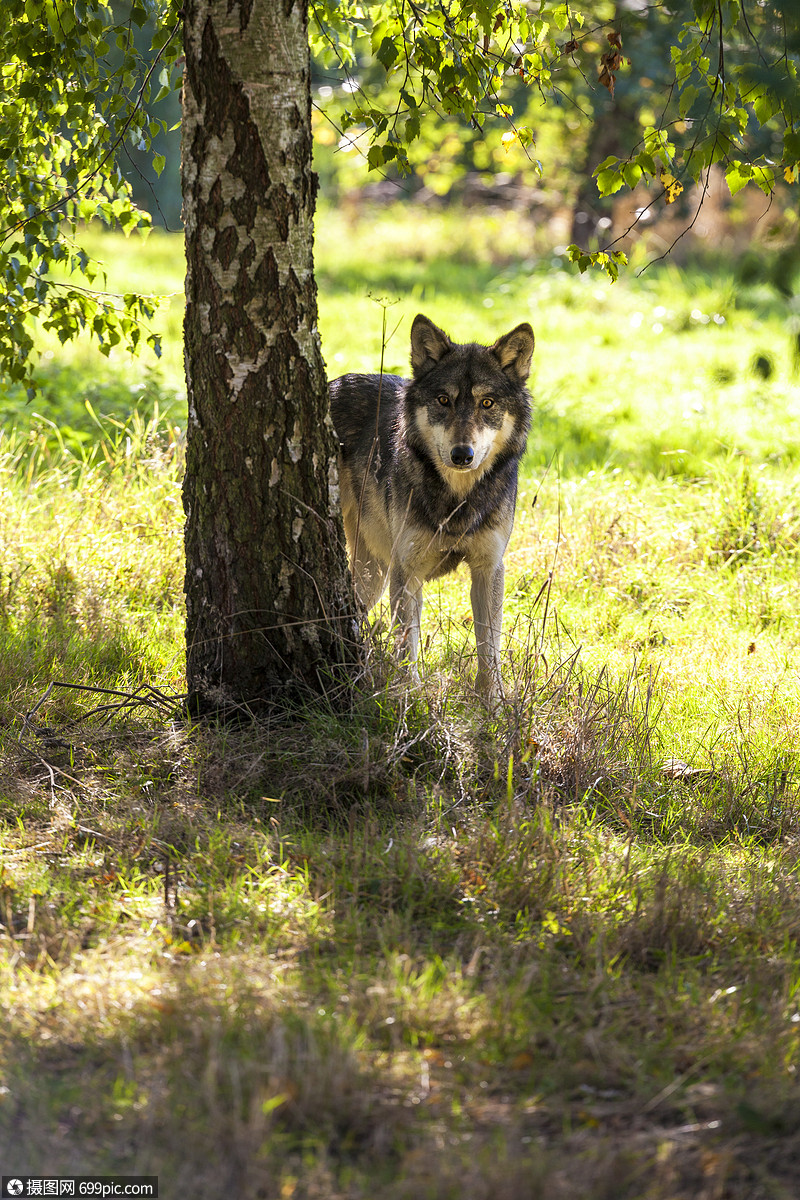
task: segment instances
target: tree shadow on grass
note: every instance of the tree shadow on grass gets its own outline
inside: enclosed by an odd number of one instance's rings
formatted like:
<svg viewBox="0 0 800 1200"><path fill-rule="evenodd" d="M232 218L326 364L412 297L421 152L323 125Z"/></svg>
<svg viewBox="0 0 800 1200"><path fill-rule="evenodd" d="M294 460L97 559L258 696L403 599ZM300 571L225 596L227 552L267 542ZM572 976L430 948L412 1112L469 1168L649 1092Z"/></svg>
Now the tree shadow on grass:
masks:
<svg viewBox="0 0 800 1200"><path fill-rule="evenodd" d="M778 1135L797 1145L796 1082L777 1066L789 1049L789 968L794 898L767 876L728 912L729 883L686 850L684 868L664 850L660 877L613 839L627 775L606 771L603 783L621 789L598 836L542 792L543 781L569 798L592 784L598 806L598 770L616 759L608 728L639 710L610 686L585 690L578 728L567 737L562 711L537 751L539 767L497 758L503 745L478 723L488 757L480 772L467 762L466 709L450 712L446 735L417 700L254 727L86 731L60 782L59 805L27 830L38 873L24 879L25 852L6 863L2 911L7 1019L0 1030L0 1143L8 1172L158 1174L165 1193L212 1197L442 1197L652 1200L698 1195L710 1163L734 1200L750 1200L752 1154L763 1162ZM721 997L749 955L748 945L783 953L743 998L742 1013L759 1012L759 1025L728 1019ZM471 801L455 802L456 772L442 771L449 753L471 774ZM787 1179L788 1152L769 1169L779 1185ZM747 1081L755 1063L764 1071L762 1095ZM293 789L306 797L293 811L280 795ZM335 791L324 814L314 804Z"/></svg>
<svg viewBox="0 0 800 1200"><path fill-rule="evenodd" d="M468 1046L446 1036L423 1053L420 1046L376 1047L374 1028L348 1017L345 999L323 1008L313 944L293 971L282 957L253 950L232 954L211 945L172 955L141 944L139 957L110 946L76 959L48 999L48 974L20 979L17 1005L8 1013L0 1038L3 1067L0 1131L4 1173L56 1176L115 1173L158 1176L161 1196L189 1195L204 1200L232 1194L244 1200L289 1196L356 1200L458 1197L511 1200L691 1200L712 1182L732 1200L750 1200L757 1180L791 1191L800 1140L796 1116L796 1084L748 1086L747 1101L713 1083L691 1086L713 1074L700 1064L649 1109L620 1085L615 1007L642 1023L624 981L608 982L584 1016L575 1021L576 998L565 992L547 1035L533 1022L525 1049L499 1059L492 1041ZM582 1043L592 1035L592 1024L602 1028L605 1053L592 1067ZM715 1061L737 1051L737 1034L716 1032ZM543 1083L561 1059L566 1088L560 1096ZM378 984L372 1003L384 1013L393 1009ZM506 998L506 1021L515 1020L516 990Z"/></svg>
<svg viewBox="0 0 800 1200"><path fill-rule="evenodd" d="M400 1136L405 1114L373 1070L360 1061L354 1035L283 994L280 983L262 961L221 964L219 952L208 954L211 961L126 963L108 950L106 969L81 984L80 967L63 980L58 1004L40 1010L34 1035L15 1034L12 1019L2 1035L5 1085L0 1117L4 1173L60 1175L118 1173L160 1176L161 1196L280 1196L282 1183L316 1160L310 1173L333 1179L342 1161L385 1161Z"/></svg>

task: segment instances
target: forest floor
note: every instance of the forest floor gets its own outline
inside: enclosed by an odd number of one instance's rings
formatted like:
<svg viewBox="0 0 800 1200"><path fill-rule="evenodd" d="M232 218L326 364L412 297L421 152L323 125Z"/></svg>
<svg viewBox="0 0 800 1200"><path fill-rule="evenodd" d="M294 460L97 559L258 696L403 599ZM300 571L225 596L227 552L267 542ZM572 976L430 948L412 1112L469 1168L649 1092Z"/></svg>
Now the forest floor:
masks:
<svg viewBox="0 0 800 1200"><path fill-rule="evenodd" d="M108 265L108 288L173 293L159 318L166 345L162 362L101 357L88 343L64 350L43 338L43 391L29 406L13 393L0 397L0 1011L0 1174L158 1175L161 1197L485 1200L752 1200L796 1197L800 1172L800 809L798 805L800 472L800 398L791 311L775 291L720 269L663 265L617 282L574 274L560 256L522 262L508 214L405 214L398 210L353 217L322 211L317 246L321 333L330 375L377 368L386 327L386 370L407 371L409 321L420 309L459 340L491 341L524 319L535 326L534 419L507 566L504 710L489 719L476 699L467 579L461 573L427 589L422 685L411 692L388 664L379 613L369 682L346 713L331 702L239 729L187 724L177 716L183 681L181 238L154 234L146 244L92 235L87 244Z"/></svg>

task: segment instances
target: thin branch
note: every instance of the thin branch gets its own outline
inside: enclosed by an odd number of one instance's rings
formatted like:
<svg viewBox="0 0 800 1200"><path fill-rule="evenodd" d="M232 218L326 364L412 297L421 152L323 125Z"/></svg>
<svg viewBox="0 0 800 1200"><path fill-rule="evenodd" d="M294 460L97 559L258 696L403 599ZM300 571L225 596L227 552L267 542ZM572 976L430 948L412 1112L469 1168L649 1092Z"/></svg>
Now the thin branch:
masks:
<svg viewBox="0 0 800 1200"><path fill-rule="evenodd" d="M34 732L41 733L32 722L33 717L49 697L55 688L118 698L116 702L111 702L100 705L82 714L79 720L83 721L93 716L102 715L106 720L120 712L129 712L138 707L148 707L164 715L165 709L168 715L172 715L185 697L180 694L171 696L148 684L144 685L132 692L92 685L87 685L55 680L50 683L42 696L33 708L23 716L23 727L30 727ZM72 728L78 721L74 720L67 723L66 728Z"/></svg>
<svg viewBox="0 0 800 1200"><path fill-rule="evenodd" d="M699 217L709 186L709 175L707 171L703 186L703 190L694 215L691 221L675 238L671 244L664 253L654 259L639 271L639 275L648 267L666 258L672 251L677 244L693 227Z"/></svg>

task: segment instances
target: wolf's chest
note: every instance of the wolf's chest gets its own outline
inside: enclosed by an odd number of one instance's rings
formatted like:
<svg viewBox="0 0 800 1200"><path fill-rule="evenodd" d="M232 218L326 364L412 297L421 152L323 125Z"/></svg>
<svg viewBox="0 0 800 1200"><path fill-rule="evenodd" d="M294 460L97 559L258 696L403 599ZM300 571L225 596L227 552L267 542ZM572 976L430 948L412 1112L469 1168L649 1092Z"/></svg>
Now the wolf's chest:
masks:
<svg viewBox="0 0 800 1200"><path fill-rule="evenodd" d="M394 553L398 561L402 562L408 572L421 581L432 579L454 570L467 555L467 548L462 537L441 529L432 529L426 526L408 523L397 531L394 541Z"/></svg>

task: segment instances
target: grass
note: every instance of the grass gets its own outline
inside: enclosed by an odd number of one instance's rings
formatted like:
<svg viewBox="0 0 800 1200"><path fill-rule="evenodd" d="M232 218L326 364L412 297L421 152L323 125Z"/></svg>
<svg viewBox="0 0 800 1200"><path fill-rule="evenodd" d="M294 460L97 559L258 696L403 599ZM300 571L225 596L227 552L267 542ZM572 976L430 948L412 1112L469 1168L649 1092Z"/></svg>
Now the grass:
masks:
<svg viewBox="0 0 800 1200"><path fill-rule="evenodd" d="M800 1034L797 561L797 392L785 315L771 295L738 287L732 275L667 268L614 286L573 276L549 259L519 265L522 230L491 217L391 213L360 222L323 212L318 250L322 338L330 372L374 368L380 352L381 309L367 293L391 299L388 369L405 369L408 319L420 307L460 338L491 338L525 318L537 329L536 417L507 564L507 708L489 721L471 694L473 643L463 578L427 589L423 688L410 695L376 650L374 683L347 714L324 707L251 729L192 727L177 719L171 698L182 689L179 310L166 310L163 365L101 360L83 345L46 361L53 427L8 395L17 428L0 441L0 1004L0 1158L4 1172L159 1174L162 1196L251 1197L653 1200L792 1197L797 1189ZM180 244L165 236L130 254L129 243L95 242L126 288L135 277L180 290ZM149 389L134 416L128 398Z"/></svg>

